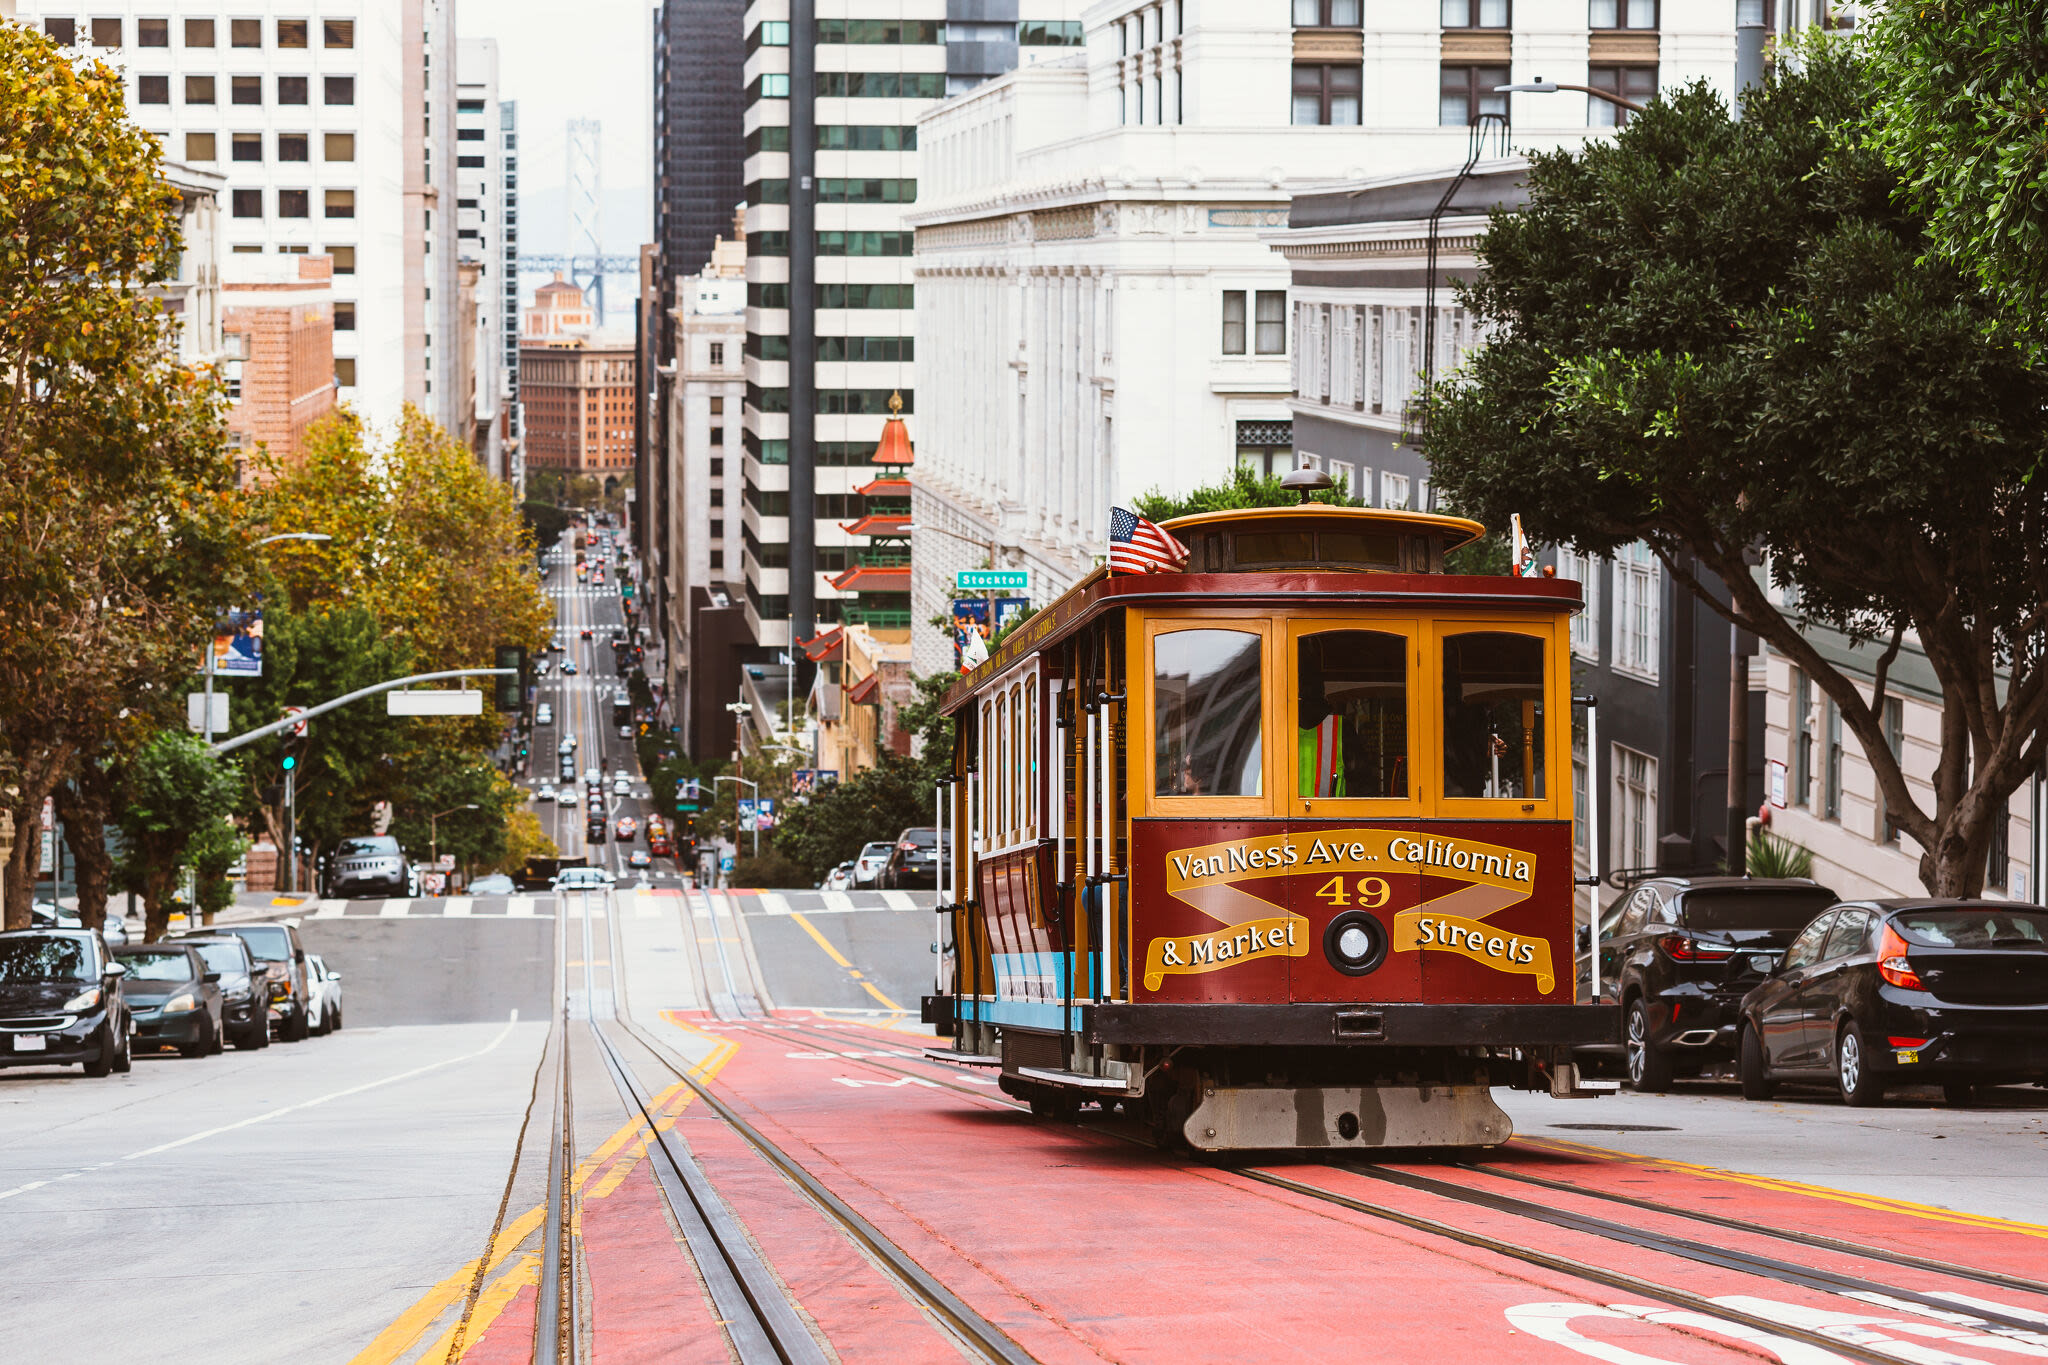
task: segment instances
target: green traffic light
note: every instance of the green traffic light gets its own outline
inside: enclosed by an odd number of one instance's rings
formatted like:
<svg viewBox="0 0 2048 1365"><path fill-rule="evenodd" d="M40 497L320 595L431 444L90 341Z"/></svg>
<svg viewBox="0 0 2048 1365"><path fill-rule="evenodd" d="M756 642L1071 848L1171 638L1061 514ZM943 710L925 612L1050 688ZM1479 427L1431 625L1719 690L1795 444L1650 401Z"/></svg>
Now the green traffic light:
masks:
<svg viewBox="0 0 2048 1365"><path fill-rule="evenodd" d="M292 771L296 766L296 760L295 756L287 755L282 760L282 769L287 772Z"/></svg>

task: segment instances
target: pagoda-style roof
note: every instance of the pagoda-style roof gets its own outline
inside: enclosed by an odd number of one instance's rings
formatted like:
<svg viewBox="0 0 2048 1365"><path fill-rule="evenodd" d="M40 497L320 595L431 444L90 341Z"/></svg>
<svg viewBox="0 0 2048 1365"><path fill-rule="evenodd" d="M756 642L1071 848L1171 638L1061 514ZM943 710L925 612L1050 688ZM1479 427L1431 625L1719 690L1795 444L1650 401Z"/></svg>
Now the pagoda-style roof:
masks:
<svg viewBox="0 0 2048 1365"><path fill-rule="evenodd" d="M885 474L856 489L856 492L865 496L892 496L909 497L911 492L911 483L907 478L897 474Z"/></svg>
<svg viewBox="0 0 2048 1365"><path fill-rule="evenodd" d="M858 565L847 570L832 580L833 587L840 591L877 592L906 592L910 590L910 566L905 564L882 566Z"/></svg>
<svg viewBox="0 0 2048 1365"><path fill-rule="evenodd" d="M809 641L797 641L812 663L837 662L843 660L844 644L843 629L836 625L821 632Z"/></svg>
<svg viewBox="0 0 2048 1365"><path fill-rule="evenodd" d="M858 704L868 704L877 701L880 688L880 674L876 672L869 674L847 689L846 698L849 703Z"/></svg>
<svg viewBox="0 0 2048 1365"><path fill-rule="evenodd" d="M899 393L892 393L889 405L891 414L885 423L872 462L876 464L906 468L914 463L914 455L906 424L901 417L902 401Z"/></svg>
<svg viewBox="0 0 2048 1365"><path fill-rule="evenodd" d="M840 529L847 534L877 537L899 538L907 535L905 529L911 522L911 515L907 513L880 513L870 512L854 523L840 523Z"/></svg>

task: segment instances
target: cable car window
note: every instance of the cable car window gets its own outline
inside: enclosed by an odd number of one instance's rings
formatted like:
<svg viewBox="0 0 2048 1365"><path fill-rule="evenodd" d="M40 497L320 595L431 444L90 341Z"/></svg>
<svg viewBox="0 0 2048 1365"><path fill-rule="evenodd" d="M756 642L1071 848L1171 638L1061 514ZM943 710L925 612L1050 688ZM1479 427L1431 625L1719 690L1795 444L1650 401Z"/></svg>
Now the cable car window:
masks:
<svg viewBox="0 0 2048 1365"><path fill-rule="evenodd" d="M1447 798L1539 799L1544 795L1544 643L1539 637L1501 632L1470 632L1443 639L1444 735L1444 781Z"/></svg>
<svg viewBox="0 0 2048 1365"><path fill-rule="evenodd" d="M1239 570L1314 563L1316 559L1312 533L1305 530L1249 533L1241 533L1235 537L1235 564Z"/></svg>
<svg viewBox="0 0 2048 1365"><path fill-rule="evenodd" d="M1319 533L1319 557L1321 562L1337 565L1352 565L1398 570L1401 563L1401 538L1393 533L1336 531L1325 530Z"/></svg>
<svg viewBox="0 0 2048 1365"><path fill-rule="evenodd" d="M1374 631L1331 631L1302 637L1298 642L1297 679L1298 795L1307 797L1402 798L1409 794L1407 727L1407 637Z"/></svg>
<svg viewBox="0 0 2048 1365"><path fill-rule="evenodd" d="M1154 645L1154 732L1155 794L1162 796L1257 796L1262 794L1262 635L1254 632L1195 629L1158 635Z"/></svg>

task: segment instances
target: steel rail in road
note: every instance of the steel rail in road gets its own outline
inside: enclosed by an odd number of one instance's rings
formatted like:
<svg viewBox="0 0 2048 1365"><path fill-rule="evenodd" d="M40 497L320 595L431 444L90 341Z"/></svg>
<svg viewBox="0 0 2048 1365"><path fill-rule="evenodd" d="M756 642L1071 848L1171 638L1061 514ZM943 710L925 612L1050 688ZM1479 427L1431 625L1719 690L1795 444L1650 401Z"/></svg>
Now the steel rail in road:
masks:
<svg viewBox="0 0 2048 1365"><path fill-rule="evenodd" d="M742 1118L686 1066L680 1064L665 1045L643 1032L631 1018L625 979L615 966L616 1023L650 1056L692 1091L693 1095L784 1176L794 1183L820 1211L875 1258L903 1291L950 1331L957 1343L980 1358L1003 1365L1031 1365L1036 1359L1010 1336L956 1296L896 1243L831 1191L804 1166ZM615 964L622 960L622 944L615 915L612 919L612 953Z"/></svg>
<svg viewBox="0 0 2048 1365"><path fill-rule="evenodd" d="M532 1365L577 1365L580 1359L580 1293L576 1274L575 1217L577 1200L574 1119L568 1024L566 897L558 897L556 917L557 978L558 1078L551 1119L547 1195L532 1352Z"/></svg>

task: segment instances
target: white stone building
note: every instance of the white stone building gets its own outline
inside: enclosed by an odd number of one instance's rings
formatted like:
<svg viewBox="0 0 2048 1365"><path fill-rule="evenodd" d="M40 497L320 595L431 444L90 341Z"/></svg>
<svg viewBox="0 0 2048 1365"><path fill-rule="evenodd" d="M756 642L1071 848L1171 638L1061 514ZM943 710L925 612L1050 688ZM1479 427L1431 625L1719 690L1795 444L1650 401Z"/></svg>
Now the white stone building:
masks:
<svg viewBox="0 0 2048 1365"><path fill-rule="evenodd" d="M455 129L457 258L476 262L482 269L476 293L476 335L473 409L481 462L495 478L511 479L504 414L509 388L508 351L516 368L516 239L506 237L517 225L508 215L508 154L501 132L503 113L498 90L498 53L495 39L462 39L459 43Z"/></svg>
<svg viewBox="0 0 2048 1365"><path fill-rule="evenodd" d="M740 425L745 389L743 354L746 341L746 243L718 240L704 272L678 281L673 382L668 386L669 574L666 596L671 616L667 636L674 643L669 660L672 698L687 694L686 675L694 664L690 617L696 589L725 590L741 578Z"/></svg>
<svg viewBox="0 0 2048 1365"><path fill-rule="evenodd" d="M922 624L945 610L955 570L980 564L993 540L1002 564L1032 568L1034 599L1046 602L1105 553L1107 508L1153 489L1176 491L1222 479L1239 458L1276 470L1292 464L1289 266L1260 235L1285 226L1292 191L1463 163L1479 113L1507 112L1516 151L1575 145L1610 124L1605 104L1580 94L1496 96L1493 86L1539 78L1640 92L1703 78L1725 91L1733 86L1733 7L1724 0L1584 0L1336 0L1101 0L1085 9L1082 52L1014 72L947 101L918 121L925 168L916 212L916 322L922 364L914 520L920 526L911 593L918 672L946 666L946 639Z"/></svg>
<svg viewBox="0 0 2048 1365"><path fill-rule="evenodd" d="M254 0L232 6L183 0L175 6L137 0L19 0L17 18L67 43L81 43L125 73L130 114L161 141L168 157L223 176L220 225L226 255L324 253L335 257L336 369L343 398L376 425L395 421L407 400L438 416L435 402L452 386L456 287L452 233L436 234L431 210L454 200L453 159L433 152L454 126L453 0L400 0L374 5L355 0L322 6L317 18L301 3Z"/></svg>

